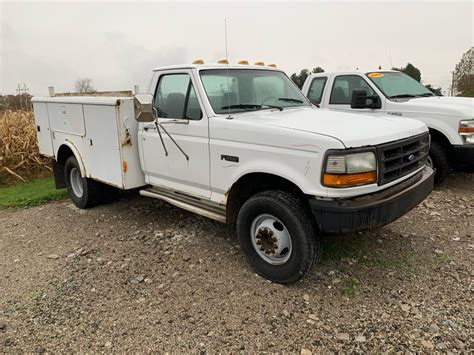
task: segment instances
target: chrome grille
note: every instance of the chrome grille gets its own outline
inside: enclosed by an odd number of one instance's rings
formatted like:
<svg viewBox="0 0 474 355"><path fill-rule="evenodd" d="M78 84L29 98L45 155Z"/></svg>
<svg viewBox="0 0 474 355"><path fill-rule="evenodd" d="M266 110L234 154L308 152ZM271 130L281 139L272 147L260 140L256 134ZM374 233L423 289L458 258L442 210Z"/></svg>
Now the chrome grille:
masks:
<svg viewBox="0 0 474 355"><path fill-rule="evenodd" d="M428 156L430 140L429 134L425 133L414 137L384 144L377 146L378 164L378 184L383 185L398 179L416 170L425 165Z"/></svg>

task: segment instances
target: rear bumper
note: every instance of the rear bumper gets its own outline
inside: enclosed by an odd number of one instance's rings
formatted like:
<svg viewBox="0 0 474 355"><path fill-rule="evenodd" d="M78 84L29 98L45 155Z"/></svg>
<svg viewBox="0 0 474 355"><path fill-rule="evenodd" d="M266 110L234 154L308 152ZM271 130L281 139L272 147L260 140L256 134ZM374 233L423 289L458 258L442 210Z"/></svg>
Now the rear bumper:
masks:
<svg viewBox="0 0 474 355"><path fill-rule="evenodd" d="M474 145L470 144L468 145L454 145L453 148L453 161L458 164L463 164L474 165Z"/></svg>
<svg viewBox="0 0 474 355"><path fill-rule="evenodd" d="M397 219L405 214L426 198L433 189L434 183L434 177L433 170L426 166L425 169L409 179L382 191L353 198L342 199L331 201L327 201L312 199L309 203L318 225L321 231L325 233L346 233L375 228L385 225Z"/></svg>

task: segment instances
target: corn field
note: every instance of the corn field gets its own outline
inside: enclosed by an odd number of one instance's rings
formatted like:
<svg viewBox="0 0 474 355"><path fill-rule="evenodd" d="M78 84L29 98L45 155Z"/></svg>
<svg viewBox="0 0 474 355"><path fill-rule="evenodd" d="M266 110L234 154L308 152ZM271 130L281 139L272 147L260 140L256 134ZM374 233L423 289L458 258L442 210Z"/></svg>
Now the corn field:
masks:
<svg viewBox="0 0 474 355"><path fill-rule="evenodd" d="M26 181L51 174L50 160L40 156L37 144L36 135L36 126L34 120L33 112L15 111L8 111L0 113L0 185L12 184Z"/></svg>

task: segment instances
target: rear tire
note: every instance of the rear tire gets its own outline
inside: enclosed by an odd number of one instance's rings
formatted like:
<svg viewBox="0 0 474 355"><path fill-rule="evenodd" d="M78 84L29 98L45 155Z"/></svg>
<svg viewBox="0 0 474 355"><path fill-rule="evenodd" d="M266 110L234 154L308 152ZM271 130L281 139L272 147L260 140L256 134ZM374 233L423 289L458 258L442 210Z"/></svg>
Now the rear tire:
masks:
<svg viewBox="0 0 474 355"><path fill-rule="evenodd" d="M434 179L435 185L441 184L446 178L449 174L451 170L448 153L443 145L436 141L432 141L430 147L429 154L429 158L431 161L431 167L435 170L435 174Z"/></svg>
<svg viewBox="0 0 474 355"><path fill-rule="evenodd" d="M277 191L266 191L255 195L245 202L239 212L237 220L237 234L246 260L259 275L274 282L288 284L298 281L311 267L315 262L319 262L321 255L321 242L314 223L314 219L307 207L303 202L287 192Z"/></svg>
<svg viewBox="0 0 474 355"><path fill-rule="evenodd" d="M76 206L82 209L93 207L101 203L103 198L101 184L93 180L81 176L80 168L76 158L72 156L66 160L65 167L65 181L68 192L71 199Z"/></svg>

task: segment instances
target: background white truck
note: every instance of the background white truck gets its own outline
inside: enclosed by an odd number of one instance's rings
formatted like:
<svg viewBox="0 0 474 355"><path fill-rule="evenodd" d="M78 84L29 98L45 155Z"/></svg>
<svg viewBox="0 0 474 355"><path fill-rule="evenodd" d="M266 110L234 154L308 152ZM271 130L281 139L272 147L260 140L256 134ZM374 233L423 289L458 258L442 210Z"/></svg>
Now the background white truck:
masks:
<svg viewBox="0 0 474 355"><path fill-rule="evenodd" d="M134 97L65 97L33 98L40 153L53 158L56 187L66 186L73 202L82 209L113 199L115 190L139 188L142 195L161 199L180 207L219 221L236 224L238 236L246 259L259 274L275 282L290 283L300 279L321 256L320 233L344 233L382 226L400 217L422 201L433 189L433 170L425 165L429 148L429 137L427 127L419 121L395 117L378 119L369 116L316 109L282 71L270 67L243 65L210 65L195 64L159 68L154 71L148 94L138 94Z"/></svg>
<svg viewBox="0 0 474 355"><path fill-rule="evenodd" d="M337 110L391 115L398 117L406 117L418 119L428 126L431 137L431 144L429 160L429 165L435 169L435 183L440 183L447 177L453 164L466 164L474 166L474 98L442 97L436 96L427 88L409 76L398 71L379 71L366 72L358 71L334 72L327 72L310 75L304 83L302 90L312 103L322 108Z"/></svg>

